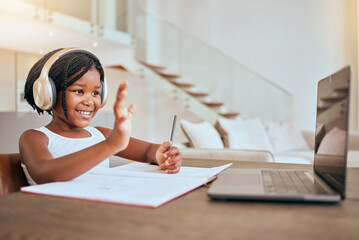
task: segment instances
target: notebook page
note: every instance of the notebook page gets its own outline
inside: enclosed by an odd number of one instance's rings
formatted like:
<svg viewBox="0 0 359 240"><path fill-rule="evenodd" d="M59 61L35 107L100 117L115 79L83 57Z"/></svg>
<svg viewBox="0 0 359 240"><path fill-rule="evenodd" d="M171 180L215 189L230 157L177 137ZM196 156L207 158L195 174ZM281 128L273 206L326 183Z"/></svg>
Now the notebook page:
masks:
<svg viewBox="0 0 359 240"><path fill-rule="evenodd" d="M204 182L200 179L193 180L179 179L136 178L134 178L119 176L112 176L89 174L85 174L71 181L63 182L58 182L31 186L22 188L22 192L34 193L62 197L88 200L113 203L147 207L157 207L194 189L204 184Z"/></svg>
<svg viewBox="0 0 359 240"><path fill-rule="evenodd" d="M182 166L179 172L175 174L167 174L162 170L158 170L158 166L135 162L112 168L96 168L87 172L90 174L104 175L125 176L132 177L130 176L138 177L165 178L169 179L180 178L201 178L205 180L209 180L216 176L220 172L232 165L232 163L217 167L210 168L188 167Z"/></svg>

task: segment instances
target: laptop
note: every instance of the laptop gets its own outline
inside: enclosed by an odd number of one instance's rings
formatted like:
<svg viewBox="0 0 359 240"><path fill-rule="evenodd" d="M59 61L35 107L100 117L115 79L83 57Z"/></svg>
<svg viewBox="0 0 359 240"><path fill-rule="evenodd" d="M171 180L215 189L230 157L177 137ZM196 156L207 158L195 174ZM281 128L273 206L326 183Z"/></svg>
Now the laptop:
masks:
<svg viewBox="0 0 359 240"><path fill-rule="evenodd" d="M338 202L345 199L345 190L347 166L348 129L350 82L350 67L348 66L318 82L316 127L315 132L314 155L313 171L308 171L284 169L228 169L219 174L217 180L213 182L208 190L208 195L211 199L218 200L245 200L280 201Z"/></svg>

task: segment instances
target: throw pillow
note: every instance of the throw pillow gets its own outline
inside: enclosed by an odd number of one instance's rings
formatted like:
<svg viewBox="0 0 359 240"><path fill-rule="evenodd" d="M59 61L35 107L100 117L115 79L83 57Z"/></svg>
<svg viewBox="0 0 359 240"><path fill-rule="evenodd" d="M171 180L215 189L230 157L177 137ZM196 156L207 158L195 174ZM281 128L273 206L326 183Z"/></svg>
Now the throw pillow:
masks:
<svg viewBox="0 0 359 240"><path fill-rule="evenodd" d="M293 121L289 120L281 122L276 122L262 121L265 127L270 140L272 146L275 153L279 153L296 150L309 150L308 146L300 131L296 127Z"/></svg>
<svg viewBox="0 0 359 240"><path fill-rule="evenodd" d="M263 126L259 118L254 118L246 119L242 118L238 118L235 120L223 119L219 119L216 125L216 127L221 136L222 136L225 147L236 149L261 150L266 150L272 152L272 148L269 139Z"/></svg>
<svg viewBox="0 0 359 240"><path fill-rule="evenodd" d="M209 148L222 149L224 148L223 143L218 132L216 130L211 124L205 121L206 122L196 123L192 123L188 121L182 119L180 120L181 126L181 127L185 135L188 139L192 147L197 148Z"/></svg>

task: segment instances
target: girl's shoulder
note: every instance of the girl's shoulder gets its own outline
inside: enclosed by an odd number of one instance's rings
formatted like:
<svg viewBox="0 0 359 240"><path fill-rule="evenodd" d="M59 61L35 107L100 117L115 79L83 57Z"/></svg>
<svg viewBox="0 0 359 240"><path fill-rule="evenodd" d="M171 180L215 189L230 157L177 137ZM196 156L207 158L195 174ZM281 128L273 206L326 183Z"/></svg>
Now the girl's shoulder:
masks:
<svg viewBox="0 0 359 240"><path fill-rule="evenodd" d="M36 144L37 143L44 142L48 143L48 137L44 132L40 131L37 129L29 129L22 133L22 134L20 137L19 144L25 143L27 142L31 142Z"/></svg>
<svg viewBox="0 0 359 240"><path fill-rule="evenodd" d="M32 136L36 137L37 136L42 137L46 137L46 133L45 135L46 130L43 130L47 128L43 127L42 128L34 129L29 129L24 132L23 132L21 136Z"/></svg>
<svg viewBox="0 0 359 240"><path fill-rule="evenodd" d="M31 129L35 131L41 132L46 135L48 136L49 134L53 134L53 132L46 127L42 126L44 127L37 128L35 129Z"/></svg>

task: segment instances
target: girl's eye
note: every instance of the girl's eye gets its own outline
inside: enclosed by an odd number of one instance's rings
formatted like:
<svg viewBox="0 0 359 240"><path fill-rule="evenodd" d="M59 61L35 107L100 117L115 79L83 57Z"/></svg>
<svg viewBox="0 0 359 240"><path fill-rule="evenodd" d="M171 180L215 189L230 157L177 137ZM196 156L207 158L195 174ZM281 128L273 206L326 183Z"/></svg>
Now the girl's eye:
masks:
<svg viewBox="0 0 359 240"><path fill-rule="evenodd" d="M74 92L78 94L82 94L84 92L81 90L74 90Z"/></svg>
<svg viewBox="0 0 359 240"><path fill-rule="evenodd" d="M93 94L95 96L99 95L100 93L98 91L94 91Z"/></svg>

